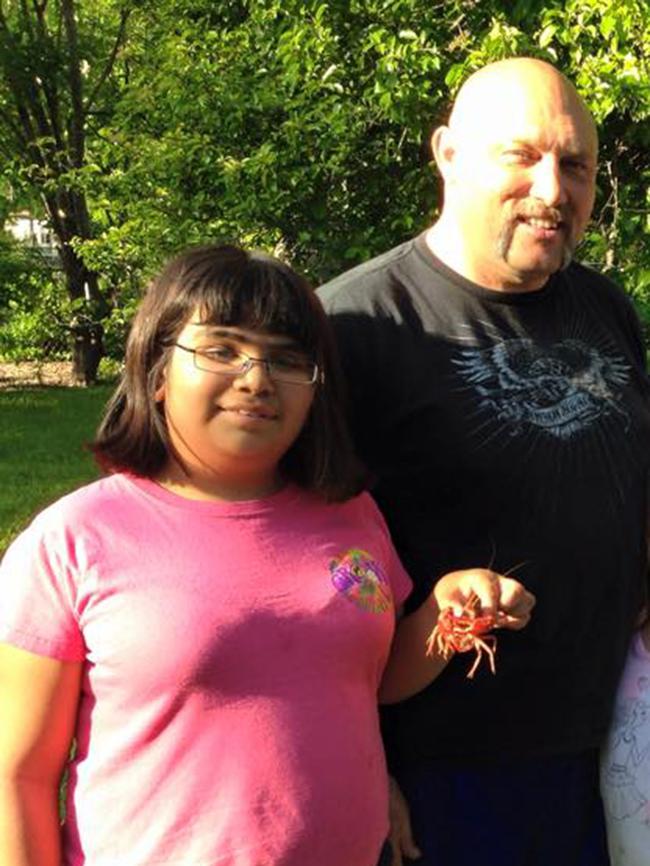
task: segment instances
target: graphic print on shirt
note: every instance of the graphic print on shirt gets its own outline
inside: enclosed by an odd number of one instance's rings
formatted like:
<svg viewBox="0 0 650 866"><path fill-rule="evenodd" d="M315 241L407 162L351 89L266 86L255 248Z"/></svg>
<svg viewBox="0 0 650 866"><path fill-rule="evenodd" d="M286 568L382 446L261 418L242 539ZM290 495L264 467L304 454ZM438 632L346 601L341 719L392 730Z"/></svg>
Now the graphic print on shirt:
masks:
<svg viewBox="0 0 650 866"><path fill-rule="evenodd" d="M367 552L361 549L352 548L331 560L329 566L332 583L338 591L360 608L366 611L376 613L384 613L392 607L392 594L387 578L378 562Z"/></svg>
<svg viewBox="0 0 650 866"><path fill-rule="evenodd" d="M583 432L604 419L618 418L626 430L631 422L618 392L629 381L630 367L624 360L613 352L591 346L576 338L568 338L544 347L527 338L514 338L499 342L485 348L464 348L453 362L464 385L479 396L478 412L485 419L501 422L511 436L518 436L532 430L556 440L565 440Z"/></svg>
<svg viewBox="0 0 650 866"><path fill-rule="evenodd" d="M617 705L614 721L609 736L602 769L603 788L606 793L605 802L607 811L611 818L621 820L638 814L638 819L650 829L650 730L647 725L650 712L650 707L642 697L629 699Z"/></svg>

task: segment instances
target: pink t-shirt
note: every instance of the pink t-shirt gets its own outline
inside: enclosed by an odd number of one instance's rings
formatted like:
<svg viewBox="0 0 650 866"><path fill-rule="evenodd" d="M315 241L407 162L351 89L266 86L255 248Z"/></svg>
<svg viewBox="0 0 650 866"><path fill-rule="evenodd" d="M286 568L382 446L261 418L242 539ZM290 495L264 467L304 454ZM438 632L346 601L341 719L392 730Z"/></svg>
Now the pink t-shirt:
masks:
<svg viewBox="0 0 650 866"><path fill-rule="evenodd" d="M293 486L260 501L217 503L186 500L149 481L116 474L79 490L43 511L7 552L0 571L0 640L41 655L85 662L77 731L77 753L71 767L64 845L67 866L373 866L388 828L385 766L376 710L376 691L394 630L394 610L411 588L372 498L364 494L344 504L328 505Z"/></svg>

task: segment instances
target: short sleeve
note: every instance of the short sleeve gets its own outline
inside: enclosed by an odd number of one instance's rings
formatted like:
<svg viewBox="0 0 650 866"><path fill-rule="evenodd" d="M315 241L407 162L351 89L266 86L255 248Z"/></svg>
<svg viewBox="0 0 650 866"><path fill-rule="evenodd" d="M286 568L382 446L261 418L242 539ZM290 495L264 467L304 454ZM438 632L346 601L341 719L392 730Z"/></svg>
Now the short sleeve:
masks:
<svg viewBox="0 0 650 866"><path fill-rule="evenodd" d="M54 528L45 512L9 546L0 566L0 641L36 654L67 661L79 661L85 659L85 646L76 615L76 604L78 581L73 555L74 543L70 533Z"/></svg>
<svg viewBox="0 0 650 866"><path fill-rule="evenodd" d="M402 563L393 543L387 524L378 506L370 494L364 492L363 496L364 504L368 511L369 518L377 524L385 540L385 548L386 554L385 567L391 587L396 608L403 604L412 591L413 584Z"/></svg>

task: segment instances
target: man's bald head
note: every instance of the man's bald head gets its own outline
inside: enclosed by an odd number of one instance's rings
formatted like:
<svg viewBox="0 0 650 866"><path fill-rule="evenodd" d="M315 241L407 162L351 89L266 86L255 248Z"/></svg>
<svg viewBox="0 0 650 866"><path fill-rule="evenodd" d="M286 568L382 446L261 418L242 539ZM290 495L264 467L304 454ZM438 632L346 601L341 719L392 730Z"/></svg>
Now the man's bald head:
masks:
<svg viewBox="0 0 650 866"><path fill-rule="evenodd" d="M448 125L435 131L432 142L434 154L445 183L445 202L441 217L428 236L433 250L455 270L485 287L504 290L525 291L541 287L552 273L566 265L585 228L593 205L597 151L597 133L592 117L572 84L550 64L531 58L514 58L494 63L473 74L460 89Z"/></svg>
<svg viewBox="0 0 650 866"><path fill-rule="evenodd" d="M547 62L533 58L519 57L494 62L472 74L459 89L449 120L449 127L462 134L472 135L484 124L494 123L504 112L511 113L524 99L551 105L555 111L561 109L579 118L587 133L593 136L593 145L597 148L597 133L595 124L589 110L571 82L558 70Z"/></svg>

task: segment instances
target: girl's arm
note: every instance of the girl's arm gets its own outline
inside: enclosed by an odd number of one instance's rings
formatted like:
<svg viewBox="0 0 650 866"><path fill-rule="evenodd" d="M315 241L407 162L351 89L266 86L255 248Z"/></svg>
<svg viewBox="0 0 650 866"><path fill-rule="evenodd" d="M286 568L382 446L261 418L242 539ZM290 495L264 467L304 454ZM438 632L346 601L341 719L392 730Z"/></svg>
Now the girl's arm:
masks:
<svg viewBox="0 0 650 866"><path fill-rule="evenodd" d="M60 823L58 812L58 792L62 774L70 749L74 731L82 666L81 662L64 662L31 653L0 643L0 863L4 866L61 866Z"/></svg>
<svg viewBox="0 0 650 866"><path fill-rule="evenodd" d="M409 697L421 690L431 683L448 663L435 648L431 655L427 656L425 650L427 639L437 622L440 610L450 605L460 611L473 594L479 597L482 614L495 616L497 626L518 630L528 623L536 599L519 582L486 569L471 569L447 574L436 583L428 599L413 613L399 620L389 658L383 676L378 695L380 703L393 703Z"/></svg>

